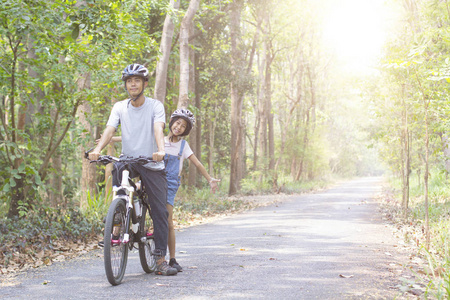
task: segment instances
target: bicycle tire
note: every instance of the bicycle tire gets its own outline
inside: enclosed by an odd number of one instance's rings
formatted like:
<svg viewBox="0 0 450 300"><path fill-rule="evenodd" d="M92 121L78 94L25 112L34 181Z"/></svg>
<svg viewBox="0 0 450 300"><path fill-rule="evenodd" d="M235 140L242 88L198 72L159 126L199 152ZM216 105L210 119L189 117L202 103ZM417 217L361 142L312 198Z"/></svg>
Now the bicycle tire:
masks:
<svg viewBox="0 0 450 300"><path fill-rule="evenodd" d="M126 225L126 206L125 201L121 198L115 198L112 202L109 208L106 219L104 235L104 265L107 278L111 285L119 285L124 277L128 258L128 245L122 242L124 236ZM119 222L119 231L114 232L114 220L116 220L116 226Z"/></svg>
<svg viewBox="0 0 450 300"><path fill-rule="evenodd" d="M144 204L143 206L142 215L140 221L140 230L141 234L140 235L142 239L139 243L139 254L141 265L143 269L146 273L153 273L156 269L156 259L152 252L155 250L155 244L154 240L153 235L147 235L150 225L150 221L151 219L149 214L149 218L146 222L147 208ZM145 237L145 239L142 238Z"/></svg>

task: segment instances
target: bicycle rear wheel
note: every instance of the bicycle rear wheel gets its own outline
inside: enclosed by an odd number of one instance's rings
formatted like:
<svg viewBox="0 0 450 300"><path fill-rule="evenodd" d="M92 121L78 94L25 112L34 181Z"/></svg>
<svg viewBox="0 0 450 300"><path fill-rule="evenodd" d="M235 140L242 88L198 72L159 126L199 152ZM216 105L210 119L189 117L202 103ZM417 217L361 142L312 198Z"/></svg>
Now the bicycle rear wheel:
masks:
<svg viewBox="0 0 450 300"><path fill-rule="evenodd" d="M151 227L151 219L149 214L147 219L147 205L143 205L142 215L140 222L141 240L139 243L139 254L141 265L143 269L146 273L153 273L156 269L156 260L154 255L152 254L155 248L155 245L153 235L148 231Z"/></svg>
<svg viewBox="0 0 450 300"><path fill-rule="evenodd" d="M120 284L124 276L128 257L128 248L127 244L123 242L124 235L126 227L126 205L124 200L120 198L114 199L109 208L106 219L104 235L104 263L106 275L108 280L112 285L116 285Z"/></svg>

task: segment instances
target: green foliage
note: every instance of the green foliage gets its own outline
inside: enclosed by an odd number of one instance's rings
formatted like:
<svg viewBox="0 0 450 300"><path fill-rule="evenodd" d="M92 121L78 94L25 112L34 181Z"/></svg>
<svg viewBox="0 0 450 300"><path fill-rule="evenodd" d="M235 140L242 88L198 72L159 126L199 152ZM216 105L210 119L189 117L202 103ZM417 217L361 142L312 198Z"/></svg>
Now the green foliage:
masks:
<svg viewBox="0 0 450 300"><path fill-rule="evenodd" d="M112 198L111 190L105 194L98 191L95 193L90 192L92 191L87 191L86 196L87 194L87 204L88 206L84 209L83 214L87 219L102 220L106 216L109 206L109 201L106 200Z"/></svg>
<svg viewBox="0 0 450 300"><path fill-rule="evenodd" d="M426 254L428 261L428 265L429 269L427 273L428 281L426 284L426 291L425 295L428 297L432 297L436 299L448 299L450 296L450 247L447 242L445 245L446 255L442 258L434 254L429 251L424 250ZM441 228L445 231L448 231L448 223L447 227Z"/></svg>
<svg viewBox="0 0 450 300"><path fill-rule="evenodd" d="M43 206L34 205L22 211L27 216L24 218L2 218L0 225L0 265L7 267L11 261L15 259L14 253L28 253L32 256L43 250L53 250L55 246L58 242L70 240L78 240L87 241L100 232L103 225L100 218L92 217L85 217L77 208L73 208L65 210Z"/></svg>
<svg viewBox="0 0 450 300"><path fill-rule="evenodd" d="M308 192L326 188L330 186L330 184L334 183L336 180L333 175L328 177L322 177L318 179L306 181L297 181L287 180L282 186L281 192L288 194L292 194Z"/></svg>
<svg viewBox="0 0 450 300"><path fill-rule="evenodd" d="M243 194L263 194L270 193L273 188L273 183L271 177L267 176L266 171L262 171L256 170L258 171L252 171L248 173L246 177L242 180L241 185Z"/></svg>
<svg viewBox="0 0 450 300"><path fill-rule="evenodd" d="M174 212L177 216L177 220L180 222L186 222L193 215L198 214L204 216L209 216L226 212L236 211L243 208L247 205L241 201L228 201L221 193L211 194L210 189L209 188L197 189L190 189L186 187L180 187L175 200Z"/></svg>
<svg viewBox="0 0 450 300"><path fill-rule="evenodd" d="M450 238L450 233L448 229L450 226L450 203L448 200L450 197L450 190L448 189L449 179L446 178L445 173L438 169L434 169L430 171L429 199L430 203L429 208L429 220L431 245L428 251L423 246L422 251L427 258L429 265L427 289L427 294L432 295L438 299L444 299L449 296L449 286ZM414 224L417 223L422 227L425 214L423 199L424 191L423 180L419 183L418 176L411 176L411 184L409 214L410 221ZM392 178L390 184L398 190L401 190L401 180L397 178ZM402 195L397 193L398 202Z"/></svg>
<svg viewBox="0 0 450 300"><path fill-rule="evenodd" d="M133 1L90 1L82 3L59 1L36 1L3 1L0 5L0 62L0 87L2 97L0 103L1 120L0 137L0 192L0 198L2 202L16 207L18 199L27 202L40 195L37 188L48 184L48 175L61 178L63 174L53 174L52 156L62 156L65 168L77 171L78 158L73 154L88 141L79 138L85 134L80 124L75 123L76 111L79 105L85 100L95 104L103 104L106 98L110 98L116 94L112 89L120 85L120 70L132 61L150 62L157 53L154 40L146 32L148 24L142 20L160 20L161 3L154 1L149 1L144 4ZM102 106L94 105L92 121L97 118L104 122L105 117ZM75 178L66 178L65 187L68 194L73 194L73 190L77 183ZM18 115L25 115L26 126L19 127ZM85 79L90 83L81 88L79 79ZM155 18L149 17L152 13L157 14Z"/></svg>
<svg viewBox="0 0 450 300"><path fill-rule="evenodd" d="M242 183L242 193L248 195L256 195L277 193L281 192L282 193L289 194L302 193L327 187L331 183L335 180L330 176L322 176L316 179L296 181L290 176L278 176L277 180L278 182L276 191L274 190L273 179L259 171L253 171L248 174Z"/></svg>

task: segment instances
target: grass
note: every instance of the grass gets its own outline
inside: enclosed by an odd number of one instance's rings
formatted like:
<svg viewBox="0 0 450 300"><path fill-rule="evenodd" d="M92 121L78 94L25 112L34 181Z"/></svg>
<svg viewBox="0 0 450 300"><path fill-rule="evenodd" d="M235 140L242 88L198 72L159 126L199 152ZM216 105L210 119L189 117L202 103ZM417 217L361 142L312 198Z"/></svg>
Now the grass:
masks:
<svg viewBox="0 0 450 300"><path fill-rule="evenodd" d="M277 187L274 189L273 179L269 176L265 176L259 171L250 173L242 182L242 193L248 195L262 194L283 193L287 194L302 193L311 191L327 187L332 183L336 181L336 178L329 177L311 180L302 180L296 181L290 176L279 176L277 180Z"/></svg>
<svg viewBox="0 0 450 300"><path fill-rule="evenodd" d="M421 247L421 254L427 258L428 264L427 279L424 283L426 286L426 296L432 296L438 299L450 299L450 293L450 199L450 181L443 172L435 169L430 172L428 192L429 208L430 247L426 250L425 243L425 237L422 228L424 227L425 219L424 189L423 180L420 183L417 176L412 176L410 186L410 197L407 220L403 219L402 222L412 224L416 227L415 233L414 237L406 235L405 240L415 238ZM401 179L391 179L390 184L394 189L394 193L397 203L401 203Z"/></svg>
<svg viewBox="0 0 450 300"><path fill-rule="evenodd" d="M179 190L175 199L174 212L174 220L182 224L189 224L191 221L220 214L240 211L249 208L249 204L242 201L234 201L229 199L224 191L220 189L217 193L213 194L210 191L208 187L193 189L183 185Z"/></svg>

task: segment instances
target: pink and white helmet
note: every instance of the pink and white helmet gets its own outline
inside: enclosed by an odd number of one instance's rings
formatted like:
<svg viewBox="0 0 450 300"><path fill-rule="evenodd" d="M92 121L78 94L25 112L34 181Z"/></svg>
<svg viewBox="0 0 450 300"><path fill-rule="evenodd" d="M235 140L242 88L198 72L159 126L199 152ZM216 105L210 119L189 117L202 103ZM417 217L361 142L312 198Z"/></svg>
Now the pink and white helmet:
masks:
<svg viewBox="0 0 450 300"><path fill-rule="evenodd" d="M169 126L170 131L173 124L177 119L181 118L187 121L187 126L182 136L184 136L188 135L195 124L195 117L193 113L186 109L176 109L172 114L170 119Z"/></svg>

